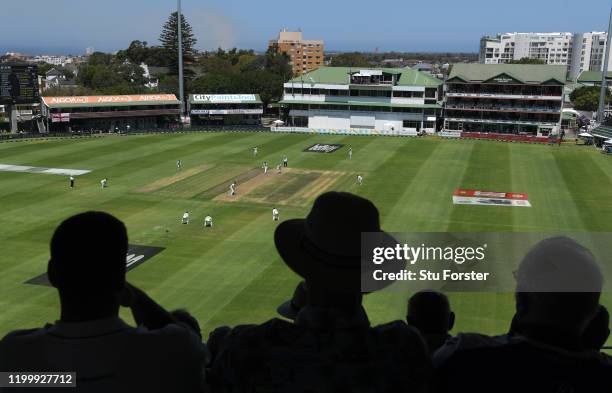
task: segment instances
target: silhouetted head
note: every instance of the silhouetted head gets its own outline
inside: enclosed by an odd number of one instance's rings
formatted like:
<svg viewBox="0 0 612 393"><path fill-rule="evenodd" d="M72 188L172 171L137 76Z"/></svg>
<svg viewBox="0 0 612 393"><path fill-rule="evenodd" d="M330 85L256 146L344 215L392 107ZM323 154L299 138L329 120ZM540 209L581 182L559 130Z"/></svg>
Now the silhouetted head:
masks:
<svg viewBox="0 0 612 393"><path fill-rule="evenodd" d="M407 317L407 321L409 325L413 326L423 333L445 334L452 330L455 320L455 314L451 310L447 296L440 292L432 290L424 290L413 295L408 302Z"/></svg>
<svg viewBox="0 0 612 393"><path fill-rule="evenodd" d="M51 284L59 290L62 303L62 307L70 303L71 313L79 313L79 307L104 307L103 304L118 305L118 296L125 286L126 258L128 247L128 238L126 228L122 222L107 213L99 212L87 212L70 217L60 224L54 233L50 245L51 257L48 264L48 274Z"/></svg>
<svg viewBox="0 0 612 393"><path fill-rule="evenodd" d="M375 233L380 236L382 245L396 245L397 241L391 236L381 230L379 220L379 212L371 201L349 193L339 192L329 192L321 195L316 199L310 212L305 219L293 219L282 222L276 229L274 238L276 247L284 262L295 272L306 280L308 288L309 304L324 305L321 303L335 301L337 306L341 306L361 301L362 274L368 275L362 271L361 241L363 233ZM403 268L399 264L388 264L399 270ZM391 284L389 282L381 282L381 287Z"/></svg>
<svg viewBox="0 0 612 393"><path fill-rule="evenodd" d="M610 325L610 319L608 311L604 306L600 305L593 319L588 324L582 336L582 343L584 348L593 350L600 351L605 344L610 334L609 323Z"/></svg>
<svg viewBox="0 0 612 393"><path fill-rule="evenodd" d="M573 240L566 237L556 237L541 241L529 251L522 261L516 274L517 284L516 300L518 317L522 323L558 328L580 334L596 312L603 283L603 277L594 257L590 251Z"/></svg>

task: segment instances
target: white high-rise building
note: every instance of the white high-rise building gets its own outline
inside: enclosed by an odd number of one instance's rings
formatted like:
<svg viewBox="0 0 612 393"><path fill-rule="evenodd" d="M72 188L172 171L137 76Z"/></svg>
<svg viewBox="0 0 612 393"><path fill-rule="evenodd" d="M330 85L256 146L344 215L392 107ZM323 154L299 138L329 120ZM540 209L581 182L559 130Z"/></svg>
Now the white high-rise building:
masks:
<svg viewBox="0 0 612 393"><path fill-rule="evenodd" d="M603 67L607 34L603 32L573 33L565 32L541 33L515 33L499 34L495 36L482 36L480 44L479 62L483 64L501 64L524 58L539 59L550 65L567 65L570 79L574 79L583 71L601 71Z"/></svg>
<svg viewBox="0 0 612 393"><path fill-rule="evenodd" d="M587 33L576 33L574 36L574 54L570 68L570 74L572 79L574 79L583 71L602 71L604 63L605 51L607 37L607 33L603 32L589 32ZM608 72L610 71L612 64L609 64Z"/></svg>

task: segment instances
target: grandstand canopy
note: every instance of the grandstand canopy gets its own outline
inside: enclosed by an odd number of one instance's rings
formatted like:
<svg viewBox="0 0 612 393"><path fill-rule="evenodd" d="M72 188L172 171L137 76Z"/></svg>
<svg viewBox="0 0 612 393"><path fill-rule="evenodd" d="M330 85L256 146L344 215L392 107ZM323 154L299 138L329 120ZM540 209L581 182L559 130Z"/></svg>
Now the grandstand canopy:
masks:
<svg viewBox="0 0 612 393"><path fill-rule="evenodd" d="M581 84L596 85L600 85L602 80L602 72L598 71L583 71L577 79L577 82ZM612 79L612 72L608 72L606 76L607 81Z"/></svg>

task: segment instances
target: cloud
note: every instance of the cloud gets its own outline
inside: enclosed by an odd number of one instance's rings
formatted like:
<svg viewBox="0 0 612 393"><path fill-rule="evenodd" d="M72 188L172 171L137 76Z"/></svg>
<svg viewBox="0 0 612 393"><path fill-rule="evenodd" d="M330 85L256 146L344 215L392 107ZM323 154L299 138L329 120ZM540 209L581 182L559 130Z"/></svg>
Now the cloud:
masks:
<svg viewBox="0 0 612 393"><path fill-rule="evenodd" d="M197 47L201 49L215 49L219 47L226 48L230 48L236 46L237 40L237 33L233 26L237 25L224 14L215 10L209 9L199 9L191 10L184 11L186 17L193 28L194 34L198 40Z"/></svg>

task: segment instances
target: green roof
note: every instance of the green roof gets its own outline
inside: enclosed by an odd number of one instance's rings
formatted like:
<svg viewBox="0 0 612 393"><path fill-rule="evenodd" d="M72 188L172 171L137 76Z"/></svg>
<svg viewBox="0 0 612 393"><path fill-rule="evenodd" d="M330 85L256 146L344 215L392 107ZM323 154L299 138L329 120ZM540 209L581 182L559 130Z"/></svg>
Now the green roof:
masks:
<svg viewBox="0 0 612 393"><path fill-rule="evenodd" d="M435 104L400 104L384 102L375 102L353 101L322 101L300 100L282 100L279 104L299 104L322 105L340 105L347 106L345 105L356 106L382 107L405 108L412 108L435 109L441 109L441 105Z"/></svg>
<svg viewBox="0 0 612 393"><path fill-rule="evenodd" d="M541 84L553 80L565 85L567 69L565 65L513 64L474 64L458 63L453 66L448 79L457 78L467 82L484 82L504 75L525 84Z"/></svg>
<svg viewBox="0 0 612 393"><path fill-rule="evenodd" d="M365 69L370 70L379 70L385 72L399 75L397 86L414 86L437 87L443 84L443 81L421 72L408 68L379 68L357 67L321 67L315 70L294 78L289 81L289 83L307 83L349 85L349 73L355 73Z"/></svg>
<svg viewBox="0 0 612 393"><path fill-rule="evenodd" d="M602 78L602 72L596 71L583 71L579 76L577 79L578 84L579 83L590 83L601 84ZM609 71L607 74L607 79L612 79L612 72Z"/></svg>
<svg viewBox="0 0 612 393"><path fill-rule="evenodd" d="M190 94L189 97L189 103L194 104L211 104L215 105L234 104L262 104L262 102L259 94Z"/></svg>

